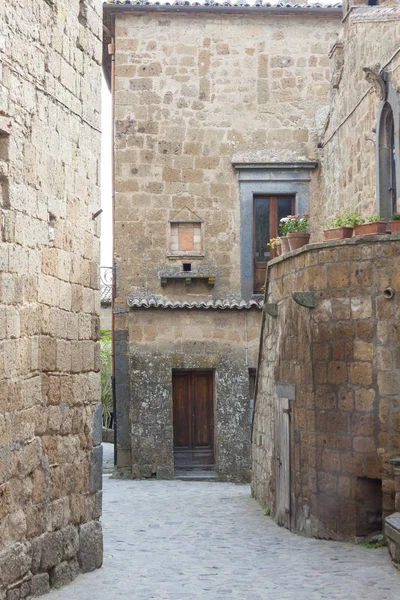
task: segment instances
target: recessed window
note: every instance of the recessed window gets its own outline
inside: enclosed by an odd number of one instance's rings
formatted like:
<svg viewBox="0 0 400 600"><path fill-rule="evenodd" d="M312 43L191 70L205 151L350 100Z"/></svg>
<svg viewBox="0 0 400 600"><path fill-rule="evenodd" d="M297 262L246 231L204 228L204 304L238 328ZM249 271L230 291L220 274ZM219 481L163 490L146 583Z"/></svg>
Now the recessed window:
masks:
<svg viewBox="0 0 400 600"><path fill-rule="evenodd" d="M177 251L180 252L200 252L202 248L201 241L201 223L171 223L171 252Z"/></svg>
<svg viewBox="0 0 400 600"><path fill-rule="evenodd" d="M204 251L203 236L203 222L197 215L185 207L174 216L170 221L169 247L168 252L168 257L189 256L203 256Z"/></svg>
<svg viewBox="0 0 400 600"><path fill-rule="evenodd" d="M386 103L382 112L379 131L379 170L380 192L380 212L383 217L389 218L392 213L397 212L396 154L396 143L393 111L390 104Z"/></svg>
<svg viewBox="0 0 400 600"><path fill-rule="evenodd" d="M191 270L191 263L183 263L183 271L186 272L190 272Z"/></svg>

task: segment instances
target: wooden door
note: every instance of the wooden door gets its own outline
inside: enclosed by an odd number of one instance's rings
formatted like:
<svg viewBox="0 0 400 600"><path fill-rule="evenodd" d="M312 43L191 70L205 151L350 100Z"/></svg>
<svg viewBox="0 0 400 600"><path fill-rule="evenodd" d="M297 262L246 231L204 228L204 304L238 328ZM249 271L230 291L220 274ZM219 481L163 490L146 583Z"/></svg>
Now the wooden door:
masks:
<svg viewBox="0 0 400 600"><path fill-rule="evenodd" d="M253 226L254 280L254 293L260 293L265 283L266 275L267 262L275 257L275 250L268 246L270 239L277 237L279 232L279 225L280 219L294 213L295 209L295 201L294 197L284 196L255 196L253 206Z"/></svg>
<svg viewBox="0 0 400 600"><path fill-rule="evenodd" d="M214 465L214 437L213 433L214 427L213 400L213 373L206 371L173 371L173 415L174 437L174 455L176 467L205 467Z"/></svg>
<svg viewBox="0 0 400 600"><path fill-rule="evenodd" d="M275 401L275 488L276 486L275 499L276 504L275 511L275 519L278 524L286 528L290 529L290 517L291 513L290 500L290 426L289 399L277 398Z"/></svg>

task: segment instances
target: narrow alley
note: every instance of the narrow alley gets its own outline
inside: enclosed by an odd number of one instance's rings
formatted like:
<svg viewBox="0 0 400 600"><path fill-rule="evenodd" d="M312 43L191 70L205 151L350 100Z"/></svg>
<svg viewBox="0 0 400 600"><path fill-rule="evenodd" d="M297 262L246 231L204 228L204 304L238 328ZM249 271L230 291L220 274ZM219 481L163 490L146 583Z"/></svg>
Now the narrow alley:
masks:
<svg viewBox="0 0 400 600"><path fill-rule="evenodd" d="M359 546L302 538L277 526L271 518L265 516L258 504L251 496L249 486L224 483L167 481L128 481L114 480L104 476L104 510L102 519L104 531L104 566L99 570L79 577L71 584L48 595L48 600L97 600L101 599L160 600L215 600L235 598L242 600L399 600L399 574L391 564L386 548L371 550Z"/></svg>

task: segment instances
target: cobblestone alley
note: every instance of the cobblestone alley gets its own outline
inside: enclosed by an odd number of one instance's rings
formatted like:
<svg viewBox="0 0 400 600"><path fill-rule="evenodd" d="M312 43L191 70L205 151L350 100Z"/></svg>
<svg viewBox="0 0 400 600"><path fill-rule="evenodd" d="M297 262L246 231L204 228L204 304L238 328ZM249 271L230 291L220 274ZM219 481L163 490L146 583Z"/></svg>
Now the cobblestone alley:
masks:
<svg viewBox="0 0 400 600"><path fill-rule="evenodd" d="M248 486L222 483L168 481L117 481L104 476L104 514L103 518L105 541L103 568L87 575L82 575L70 585L47 596L48 600L98 600L102 599L159 600L216 600L233 598L243 600L371 600L400 600L400 575L392 565L386 549L370 550L352 545L302 538L279 527L263 513L256 501L251 498Z"/></svg>

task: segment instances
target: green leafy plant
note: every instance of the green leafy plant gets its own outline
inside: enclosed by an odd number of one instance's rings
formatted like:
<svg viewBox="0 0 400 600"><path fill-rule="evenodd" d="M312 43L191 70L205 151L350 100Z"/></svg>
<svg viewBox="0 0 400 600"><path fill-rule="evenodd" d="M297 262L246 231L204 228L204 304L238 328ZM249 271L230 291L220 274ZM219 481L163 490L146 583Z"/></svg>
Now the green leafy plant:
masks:
<svg viewBox="0 0 400 600"><path fill-rule="evenodd" d="M391 215L391 220L400 220L400 213L395 213Z"/></svg>
<svg viewBox="0 0 400 600"><path fill-rule="evenodd" d="M375 549L380 548L386 545L385 542L384 537L383 535L379 535L376 540L372 541L369 541L361 543L361 546L364 547L368 549Z"/></svg>
<svg viewBox="0 0 400 600"><path fill-rule="evenodd" d="M111 414L113 410L112 387L112 382L111 378L112 374L112 344L110 335L103 335L100 340L100 363L101 385L101 398L103 422L104 427L110 428L111 423Z"/></svg>
<svg viewBox="0 0 400 600"><path fill-rule="evenodd" d="M264 514L265 516L269 516L271 515L271 511L270 507L266 507L264 510Z"/></svg>
<svg viewBox="0 0 400 600"><path fill-rule="evenodd" d="M353 227L360 224L364 223L365 221L361 214L355 211L353 212L348 210L340 211L338 210L335 216L330 219L323 224L325 228L329 229L341 227Z"/></svg>
<svg viewBox="0 0 400 600"><path fill-rule="evenodd" d="M288 233L302 232L306 232L308 228L308 224L310 213L304 213L297 215L289 215L285 217L280 220L279 228L279 232L281 236L287 236Z"/></svg>
<svg viewBox="0 0 400 600"><path fill-rule="evenodd" d="M386 220L378 213L373 213L375 214L370 214L365 217L365 222L368 223L383 222Z"/></svg>

